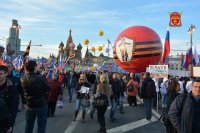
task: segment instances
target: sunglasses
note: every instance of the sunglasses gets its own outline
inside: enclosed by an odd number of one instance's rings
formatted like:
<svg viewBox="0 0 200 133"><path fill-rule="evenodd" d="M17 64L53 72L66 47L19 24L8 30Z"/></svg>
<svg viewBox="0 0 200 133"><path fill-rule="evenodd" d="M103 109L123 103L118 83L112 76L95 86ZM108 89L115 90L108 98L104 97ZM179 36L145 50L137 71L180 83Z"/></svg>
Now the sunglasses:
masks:
<svg viewBox="0 0 200 133"><path fill-rule="evenodd" d="M85 79L81 79L79 80L83 80Z"/></svg>

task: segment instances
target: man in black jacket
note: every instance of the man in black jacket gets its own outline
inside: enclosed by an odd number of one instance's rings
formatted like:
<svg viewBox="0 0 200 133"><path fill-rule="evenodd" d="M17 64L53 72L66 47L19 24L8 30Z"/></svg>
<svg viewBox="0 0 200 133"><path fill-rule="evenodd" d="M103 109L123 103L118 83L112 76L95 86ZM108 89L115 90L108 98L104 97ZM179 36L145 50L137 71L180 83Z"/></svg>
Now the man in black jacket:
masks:
<svg viewBox="0 0 200 133"><path fill-rule="evenodd" d="M4 101L5 101L9 111L11 115L12 122L12 126L14 126L15 120L17 114L18 108L19 99L18 95L19 95L18 91L15 85L13 85L13 83L8 79L6 77L8 73L8 68L5 66L0 65L0 98L4 99Z"/></svg>
<svg viewBox="0 0 200 133"><path fill-rule="evenodd" d="M35 61L31 60L25 64L25 70L27 74L27 75L21 78L20 81L23 89L25 93L27 107L28 107L26 114L26 122L25 133L32 133L34 125L35 119L37 116L38 127L37 131L40 133L44 133L46 132L47 114L47 102L46 93L51 90L51 88L47 80L41 75L37 75L34 71L37 65Z"/></svg>
<svg viewBox="0 0 200 133"><path fill-rule="evenodd" d="M113 93L113 97L110 98L111 104L110 117L110 121L113 122L117 119L114 118L116 108L117 106L118 100L119 102L120 94L123 98L124 97L124 93L122 88L121 87L120 82L117 78L117 73L115 73L114 72L113 77L109 82L109 83L111 86Z"/></svg>
<svg viewBox="0 0 200 133"><path fill-rule="evenodd" d="M0 98L0 133L4 133L6 132L8 133L12 131L12 119L10 115L10 113L4 100Z"/></svg>
<svg viewBox="0 0 200 133"><path fill-rule="evenodd" d="M7 78L16 86L21 97L22 103L22 109L25 109L26 107L26 101L24 96L24 92L21 86L20 79L20 77L16 76L13 75L13 64L10 62L6 62L8 63L3 64L8 67L8 74ZM19 111L21 108L20 106L20 108Z"/></svg>
<svg viewBox="0 0 200 133"><path fill-rule="evenodd" d="M156 90L155 83L150 76L150 73L149 72L145 72L143 78L145 79L142 81L141 92L141 98L143 98L144 104L146 111L146 120L150 121L151 123L152 112L152 108L151 110L152 106L153 98L154 98L156 94Z"/></svg>

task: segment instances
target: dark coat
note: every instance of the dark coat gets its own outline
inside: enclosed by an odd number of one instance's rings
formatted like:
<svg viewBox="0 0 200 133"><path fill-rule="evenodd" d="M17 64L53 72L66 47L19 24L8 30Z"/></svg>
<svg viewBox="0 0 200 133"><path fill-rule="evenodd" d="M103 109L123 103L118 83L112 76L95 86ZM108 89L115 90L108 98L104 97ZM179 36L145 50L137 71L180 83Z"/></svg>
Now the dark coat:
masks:
<svg viewBox="0 0 200 133"><path fill-rule="evenodd" d="M92 86L87 82L83 83L85 84L78 83L76 87L75 86L75 91L77 95L76 98L79 99L83 99L85 95L85 93L80 93L79 91L81 90L81 86L84 86L89 88ZM88 94L88 98L90 99L89 92Z"/></svg>
<svg viewBox="0 0 200 133"><path fill-rule="evenodd" d="M48 82L44 77L40 75L36 75L36 73L32 72L30 73L29 73L25 76L20 79L22 87L25 93L25 94L27 105L30 108L41 108L47 105L47 100L46 93L51 90L50 84Z"/></svg>
<svg viewBox="0 0 200 133"><path fill-rule="evenodd" d="M94 84L96 79L96 75L94 74L88 74L87 78L89 83L92 84Z"/></svg>
<svg viewBox="0 0 200 133"><path fill-rule="evenodd" d="M122 87L121 88L121 84L119 80L117 78L116 81L112 78L109 82L109 83L112 87L111 88L113 92L113 96L118 96L116 97L120 98L120 95L124 97L124 91Z"/></svg>
<svg viewBox="0 0 200 133"><path fill-rule="evenodd" d="M23 105L24 104L26 104L26 100L24 94L24 92L21 86L20 79L21 78L17 76L13 76L12 74L8 75L7 77L13 84L14 85L16 86L21 97Z"/></svg>
<svg viewBox="0 0 200 133"><path fill-rule="evenodd" d="M151 77L147 77L145 78L144 79L142 83L141 90L141 98L145 98L149 99L149 97L147 97L146 91L148 82L151 82L155 84L153 84L155 89L153 93L156 94L156 90L155 83L152 79ZM153 97L155 96L151 97L151 98L155 98Z"/></svg>
<svg viewBox="0 0 200 133"><path fill-rule="evenodd" d="M6 133L6 132L9 128L13 126L12 122L12 118L6 104L4 100L0 98L0 133Z"/></svg>
<svg viewBox="0 0 200 133"><path fill-rule="evenodd" d="M17 89L15 85L13 85L13 83L8 79L7 78L5 85L4 83L1 87L0 85L0 97L5 101L12 118L12 123L14 126L16 116L18 111L19 98L19 94Z"/></svg>
<svg viewBox="0 0 200 133"><path fill-rule="evenodd" d="M56 80L57 81L50 80L50 83L49 81L51 88L51 89L48 93L49 98L48 96L48 102L57 102L58 96L61 95L62 95L62 91L61 84L60 82Z"/></svg>
<svg viewBox="0 0 200 133"><path fill-rule="evenodd" d="M194 117L198 117L194 115L195 111L195 109L197 106L196 100L194 98L191 93L187 95L181 95L177 96L173 103L172 104L170 109L168 113L168 115L170 119L171 122L178 132L179 133L192 133L194 122L193 124ZM181 105L183 105L184 98L186 98L184 107L181 107ZM183 108L183 113L181 110L181 108ZM182 115L180 114L182 113Z"/></svg>
<svg viewBox="0 0 200 133"><path fill-rule="evenodd" d="M126 92L126 82L125 84L124 80L121 79L120 82L121 87L123 92Z"/></svg>
<svg viewBox="0 0 200 133"><path fill-rule="evenodd" d="M72 80L70 85L70 80L71 76L70 75L67 79L67 83L68 89L73 88L75 88L77 84L77 81L75 76L72 76Z"/></svg>

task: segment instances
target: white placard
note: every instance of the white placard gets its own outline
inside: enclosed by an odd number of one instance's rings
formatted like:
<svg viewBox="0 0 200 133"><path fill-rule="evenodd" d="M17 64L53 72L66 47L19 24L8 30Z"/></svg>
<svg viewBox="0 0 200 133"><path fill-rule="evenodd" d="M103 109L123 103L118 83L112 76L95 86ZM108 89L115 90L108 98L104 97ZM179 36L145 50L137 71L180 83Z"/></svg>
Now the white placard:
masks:
<svg viewBox="0 0 200 133"><path fill-rule="evenodd" d="M78 91L81 93L87 93L88 95L89 91L90 88L83 86L80 87L82 88Z"/></svg>
<svg viewBox="0 0 200 133"><path fill-rule="evenodd" d="M149 69L148 70L151 75L152 78L168 78L168 65L149 65Z"/></svg>
<svg viewBox="0 0 200 133"><path fill-rule="evenodd" d="M193 73L194 77L200 77L200 67L193 67Z"/></svg>

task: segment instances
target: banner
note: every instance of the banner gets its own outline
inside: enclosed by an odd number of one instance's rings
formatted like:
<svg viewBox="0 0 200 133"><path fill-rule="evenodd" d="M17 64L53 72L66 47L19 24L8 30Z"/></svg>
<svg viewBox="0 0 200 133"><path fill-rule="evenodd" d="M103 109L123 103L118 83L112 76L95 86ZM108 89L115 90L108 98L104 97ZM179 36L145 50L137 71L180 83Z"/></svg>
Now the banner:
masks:
<svg viewBox="0 0 200 133"><path fill-rule="evenodd" d="M114 63L107 63L107 62L102 65L104 66L101 66L101 70L106 70L110 72L116 72L117 70L116 64Z"/></svg>
<svg viewBox="0 0 200 133"><path fill-rule="evenodd" d="M193 76L196 77L200 77L200 67L193 67Z"/></svg>
<svg viewBox="0 0 200 133"><path fill-rule="evenodd" d="M152 78L168 78L168 65L149 65L149 72Z"/></svg>

